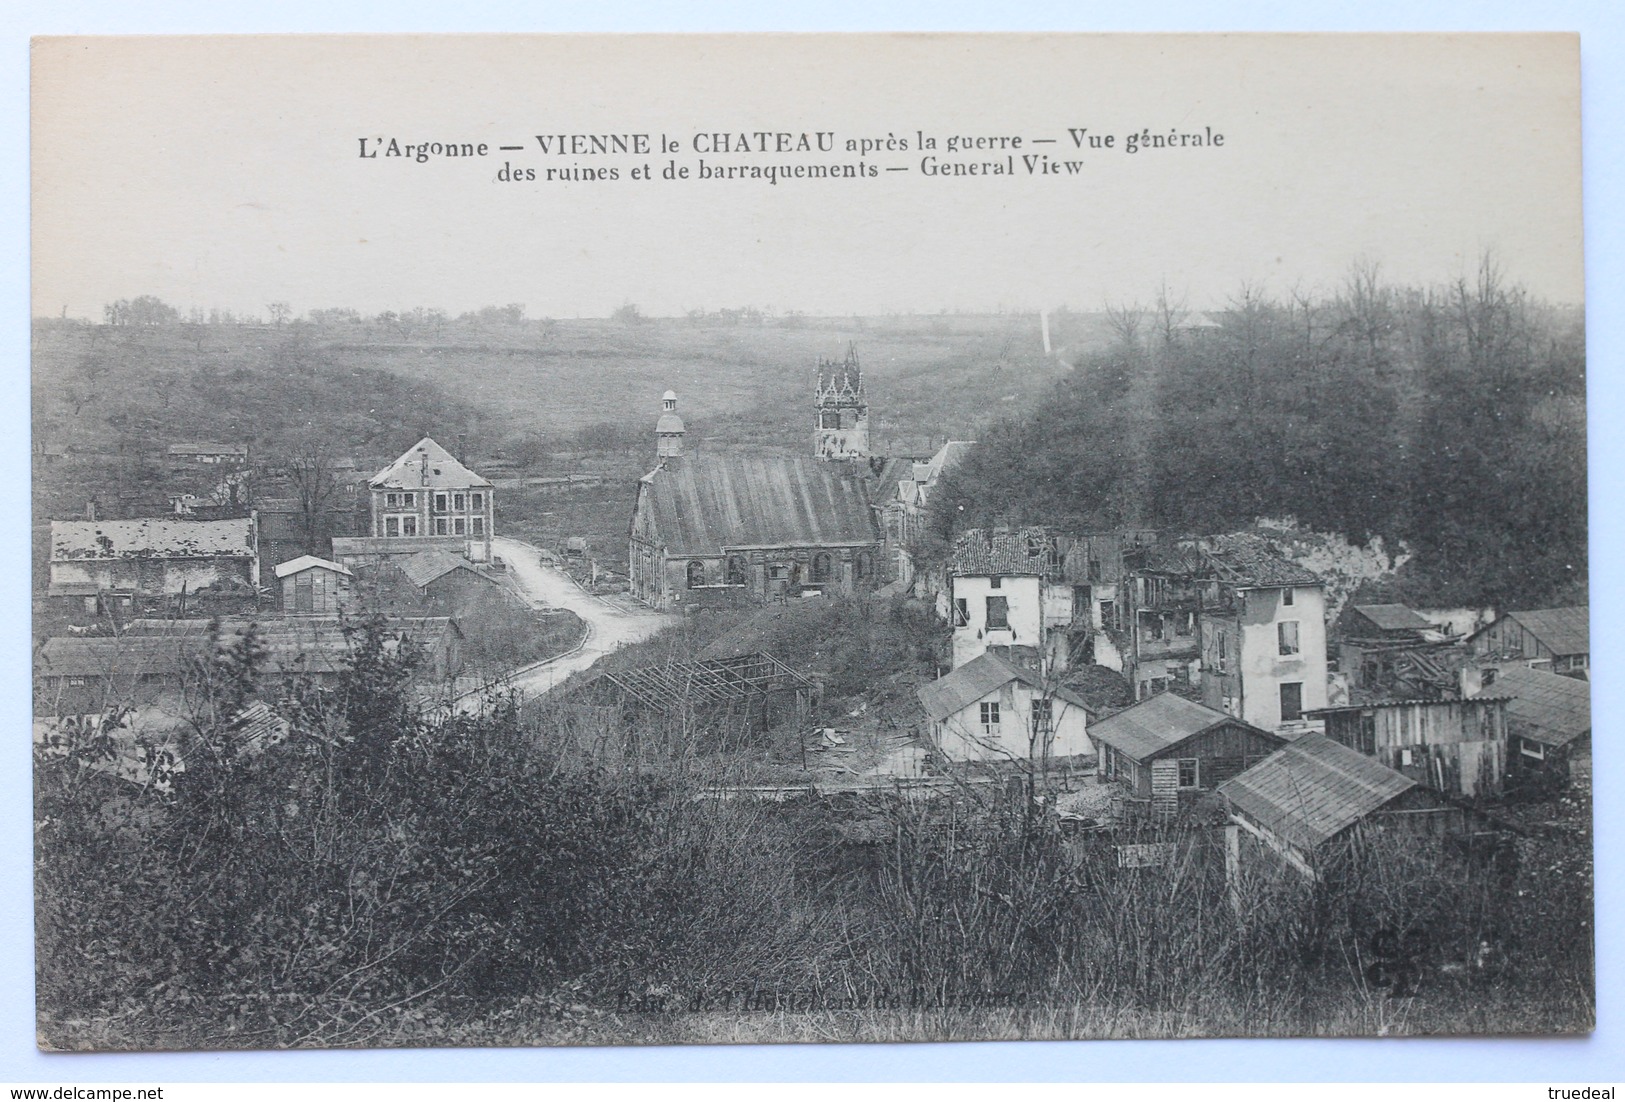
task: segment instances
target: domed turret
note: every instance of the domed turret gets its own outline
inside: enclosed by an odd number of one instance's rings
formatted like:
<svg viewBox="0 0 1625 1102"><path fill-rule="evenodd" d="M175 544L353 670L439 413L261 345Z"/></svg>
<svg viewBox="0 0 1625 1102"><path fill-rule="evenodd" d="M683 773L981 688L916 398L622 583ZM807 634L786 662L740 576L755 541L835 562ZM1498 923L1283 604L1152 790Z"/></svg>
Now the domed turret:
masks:
<svg viewBox="0 0 1625 1102"><path fill-rule="evenodd" d="M656 429L657 439L657 454L659 458L680 457L683 453L684 424L677 411L677 395L669 389L662 398L663 411L657 421Z"/></svg>

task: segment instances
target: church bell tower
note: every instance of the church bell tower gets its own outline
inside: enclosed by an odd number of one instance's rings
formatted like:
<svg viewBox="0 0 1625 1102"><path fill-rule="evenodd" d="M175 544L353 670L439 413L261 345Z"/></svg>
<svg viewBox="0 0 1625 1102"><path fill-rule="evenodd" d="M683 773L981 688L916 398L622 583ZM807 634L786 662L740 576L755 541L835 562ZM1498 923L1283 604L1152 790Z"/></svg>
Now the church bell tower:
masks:
<svg viewBox="0 0 1625 1102"><path fill-rule="evenodd" d="M815 387L815 426L814 455L821 459L869 458L868 405L855 345L850 345L843 361L819 359Z"/></svg>

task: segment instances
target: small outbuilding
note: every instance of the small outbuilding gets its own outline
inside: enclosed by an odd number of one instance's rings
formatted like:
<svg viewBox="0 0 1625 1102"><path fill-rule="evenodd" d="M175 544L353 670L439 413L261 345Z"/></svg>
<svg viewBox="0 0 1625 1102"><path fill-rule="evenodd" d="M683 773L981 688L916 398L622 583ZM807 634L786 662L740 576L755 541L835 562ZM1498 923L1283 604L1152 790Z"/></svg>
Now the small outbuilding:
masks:
<svg viewBox="0 0 1625 1102"><path fill-rule="evenodd" d="M1225 801L1232 826L1253 840L1252 857L1267 855L1316 880L1364 833L1375 828L1408 838L1438 838L1465 825L1465 810L1449 804L1408 777L1324 735L1310 733L1217 787L1217 795ZM1227 866L1233 874L1242 862L1239 836L1229 840Z"/></svg>
<svg viewBox="0 0 1625 1102"><path fill-rule="evenodd" d="M352 570L340 564L308 554L277 565L274 569L281 587L282 607L285 614L336 617L348 602L353 578Z"/></svg>
<svg viewBox="0 0 1625 1102"><path fill-rule="evenodd" d="M1085 704L1080 696L1064 688L1048 689L1035 673L1018 668L990 651L917 689L917 696L930 721L932 740L943 756L955 761L1027 761L1041 755L1050 759L1075 758L1093 753Z"/></svg>
<svg viewBox="0 0 1625 1102"><path fill-rule="evenodd" d="M1499 695L1465 700L1399 700L1321 709L1307 714L1309 718L1324 720L1327 736L1438 792L1468 800L1500 797L1506 773L1508 723L1506 698Z"/></svg>
<svg viewBox="0 0 1625 1102"><path fill-rule="evenodd" d="M1509 787L1537 791L1568 786L1578 772L1589 776L1591 731L1590 682L1525 666L1502 668L1490 691L1506 700Z"/></svg>
<svg viewBox="0 0 1625 1102"><path fill-rule="evenodd" d="M1099 749L1099 778L1125 784L1136 797L1174 801L1180 794L1212 789L1255 764L1284 745L1287 740L1221 711L1165 691L1095 723L1090 732Z"/></svg>

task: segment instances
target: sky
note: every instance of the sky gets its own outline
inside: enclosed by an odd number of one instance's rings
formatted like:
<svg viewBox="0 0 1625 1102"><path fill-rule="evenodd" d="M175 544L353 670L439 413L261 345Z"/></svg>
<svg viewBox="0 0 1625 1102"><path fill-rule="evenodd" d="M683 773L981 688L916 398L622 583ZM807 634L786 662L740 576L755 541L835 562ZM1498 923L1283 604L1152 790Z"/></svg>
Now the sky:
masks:
<svg viewBox="0 0 1625 1102"><path fill-rule="evenodd" d="M1220 307L1246 283L1275 295L1334 290L1356 261L1375 263L1394 282L1429 284L1459 279L1489 250L1508 276L1549 300L1582 301L1577 37L987 37L923 35L856 40L825 37L529 38L524 36L45 40L34 45L34 314L100 318L104 303L150 293L176 306L265 315L268 303L378 311L523 303L531 316L604 316L628 301L655 316L743 305L820 314L1098 308L1154 298L1161 286L1196 309ZM702 162L709 167L864 163L878 174L855 179L697 179ZM542 155L537 134L649 134L649 156ZM713 153L709 134L830 134L830 154ZM488 144L486 158L361 157L363 137L370 153L421 142ZM1001 165L1015 175L927 176L924 159ZM1200 135L1203 146L1128 152L1129 134ZM545 180L546 168L609 168L615 181ZM1074 162L1057 173L1028 172L1023 156ZM1076 148L1073 130L1114 137L1112 148ZM504 166L537 171L536 181L498 179ZM995 148L948 154L949 136ZM891 151L847 150L864 139L893 141ZM661 179L669 165L689 167L689 179ZM662 134L683 148L661 156Z"/></svg>

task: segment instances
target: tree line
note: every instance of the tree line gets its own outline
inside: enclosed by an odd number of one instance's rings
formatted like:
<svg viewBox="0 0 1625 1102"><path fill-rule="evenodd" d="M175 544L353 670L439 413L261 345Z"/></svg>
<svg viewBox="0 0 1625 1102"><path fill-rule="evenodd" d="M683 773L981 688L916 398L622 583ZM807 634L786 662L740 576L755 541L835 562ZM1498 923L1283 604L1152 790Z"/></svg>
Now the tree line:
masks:
<svg viewBox="0 0 1625 1102"><path fill-rule="evenodd" d="M1584 331L1582 313L1536 301L1486 256L1474 274L1447 286L1401 287L1385 283L1375 265L1358 264L1335 294L1275 298L1248 284L1203 320L1162 290L1151 305L1108 308L1109 346L1082 358L1033 413L997 423L935 498L938 536L990 522L1059 523L1093 531L1128 524L1194 533L1230 530L1279 515L1362 542L1377 535L1414 553L1385 596L1420 603L1532 607L1585 602L1587 567Z"/></svg>

